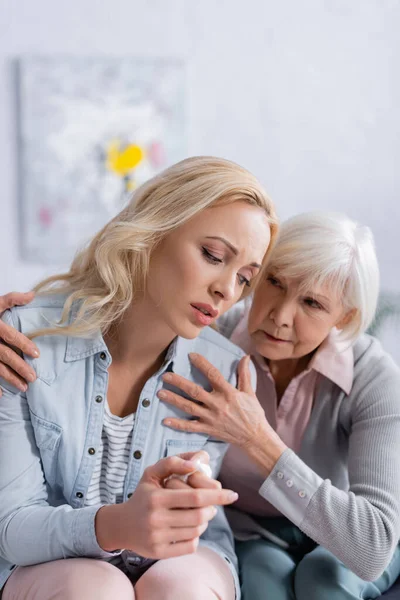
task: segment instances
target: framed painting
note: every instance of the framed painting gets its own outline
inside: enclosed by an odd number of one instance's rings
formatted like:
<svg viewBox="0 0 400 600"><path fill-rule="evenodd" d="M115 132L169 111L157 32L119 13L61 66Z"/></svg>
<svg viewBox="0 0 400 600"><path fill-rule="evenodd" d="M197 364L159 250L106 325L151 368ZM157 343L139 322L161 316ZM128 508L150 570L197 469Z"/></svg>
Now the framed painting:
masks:
<svg viewBox="0 0 400 600"><path fill-rule="evenodd" d="M21 253L23 259L43 264L50 263L65 264L70 261L78 248L122 208L135 188L167 166L184 158L186 154L185 99L185 67L181 61L129 58L29 57L18 60L19 185L21 224Z"/></svg>

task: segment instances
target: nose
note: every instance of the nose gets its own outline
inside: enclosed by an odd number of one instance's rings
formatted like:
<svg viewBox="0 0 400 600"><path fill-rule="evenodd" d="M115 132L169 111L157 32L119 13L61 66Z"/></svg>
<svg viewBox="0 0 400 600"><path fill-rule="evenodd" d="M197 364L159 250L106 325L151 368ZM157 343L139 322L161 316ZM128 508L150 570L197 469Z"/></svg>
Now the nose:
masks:
<svg viewBox="0 0 400 600"><path fill-rule="evenodd" d="M295 309L293 305L294 304L287 300L282 300L281 302L277 302L270 312L269 316L270 318L278 328L285 328L292 327L295 313Z"/></svg>
<svg viewBox="0 0 400 600"><path fill-rule="evenodd" d="M211 292L213 296L216 296L228 302L236 300L235 296L239 294L239 289L237 283L237 274L235 270L235 273L221 273L219 277L212 283L211 288Z"/></svg>

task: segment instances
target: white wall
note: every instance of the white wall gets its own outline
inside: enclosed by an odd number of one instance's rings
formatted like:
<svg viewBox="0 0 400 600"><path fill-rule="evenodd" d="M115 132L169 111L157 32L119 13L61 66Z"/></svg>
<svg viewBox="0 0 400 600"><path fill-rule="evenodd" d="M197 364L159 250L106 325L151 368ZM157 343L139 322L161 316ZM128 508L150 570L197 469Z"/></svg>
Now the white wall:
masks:
<svg viewBox="0 0 400 600"><path fill-rule="evenodd" d="M280 2L269 0L146 0L114 0L110 3L93 0L71 0L64 2L49 0L0 0L0 179L1 183L0 246L0 293L14 289L25 290L50 271L38 265L25 264L18 258L15 125L10 59L21 55L38 54L168 56L187 59L189 69L188 109L189 121L189 154L218 154L237 161L252 170L263 181L277 205L281 217L312 208L342 210L372 227L376 237L384 289L400 290L399 262L400 194L400 77L400 2L396 0L291 0ZM396 339L388 335L387 346L400 357Z"/></svg>

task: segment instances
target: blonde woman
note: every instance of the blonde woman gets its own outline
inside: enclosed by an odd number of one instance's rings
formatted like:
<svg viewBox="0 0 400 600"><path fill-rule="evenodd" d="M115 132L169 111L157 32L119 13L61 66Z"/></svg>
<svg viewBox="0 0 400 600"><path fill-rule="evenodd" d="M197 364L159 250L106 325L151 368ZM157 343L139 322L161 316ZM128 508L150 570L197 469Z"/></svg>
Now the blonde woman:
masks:
<svg viewBox="0 0 400 600"><path fill-rule="evenodd" d="M224 380L216 365L201 357L192 357L192 363L207 375L213 388L211 393L173 373L164 375L169 384L180 388L199 402L195 405L169 390L160 390L159 396L178 409L188 412L198 420L167 419L165 423L179 431L203 433L231 443L221 471L221 483L239 493L239 500L226 511L237 541L236 548L241 569L244 600L344 600L377 598L389 589L400 573L400 371L378 341L365 333L374 316L379 291L379 273L371 230L340 214L311 213L296 216L283 224L264 276L257 287L252 302L240 303L222 318L221 329L253 358L257 372L257 386L255 395L245 364L239 366L239 390Z"/></svg>
<svg viewBox="0 0 400 600"><path fill-rule="evenodd" d="M37 381L21 391L22 380L14 379L16 387L7 383L11 372L3 370L3 396L0 407L0 586L4 586L2 600L93 599L232 599L239 597L232 540L221 506L234 502L238 495L198 472L191 475L186 490L176 490L174 475L189 475L198 469L192 459L208 457L215 478L227 446L203 434L175 433L161 424L164 418L183 414L158 400L164 373L177 373L199 385L206 384L202 374L190 366L189 352L202 352L235 386L237 362L244 353L208 326L253 288L268 254L267 249L276 232L276 218L270 201L256 179L243 168L222 159L201 157L186 160L161 173L138 190L129 205L97 234L88 247L76 257L68 273L47 279L36 287L37 297L31 304L4 312L2 333L16 345L19 337L8 338L13 328L34 338L40 356L28 361Z"/></svg>

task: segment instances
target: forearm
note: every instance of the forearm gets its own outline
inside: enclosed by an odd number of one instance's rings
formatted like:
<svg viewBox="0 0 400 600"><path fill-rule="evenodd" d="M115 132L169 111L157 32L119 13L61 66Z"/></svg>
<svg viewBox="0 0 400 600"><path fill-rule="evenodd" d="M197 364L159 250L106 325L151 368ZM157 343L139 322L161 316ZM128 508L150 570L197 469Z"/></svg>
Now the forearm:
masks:
<svg viewBox="0 0 400 600"><path fill-rule="evenodd" d="M267 421L259 425L258 430L252 435L249 443L242 447L242 449L257 467L263 477L267 478L282 455L287 447L272 428L269 425Z"/></svg>
<svg viewBox="0 0 400 600"><path fill-rule="evenodd" d="M290 450L286 450L258 492L311 538L331 552L349 568L363 579L368 580L376 579L388 564L399 538L398 516L396 511L397 503L395 497L390 498L386 490L370 485L363 485L363 494L339 489L331 484L330 480L321 478L296 455Z"/></svg>
<svg viewBox="0 0 400 600"><path fill-rule="evenodd" d="M98 545L95 530L95 515L99 508L98 506L75 509L67 505L56 507L36 505L20 509L8 516L3 518L0 524L0 554L11 563L23 566L56 560L63 558L88 556L100 558L109 554Z"/></svg>

